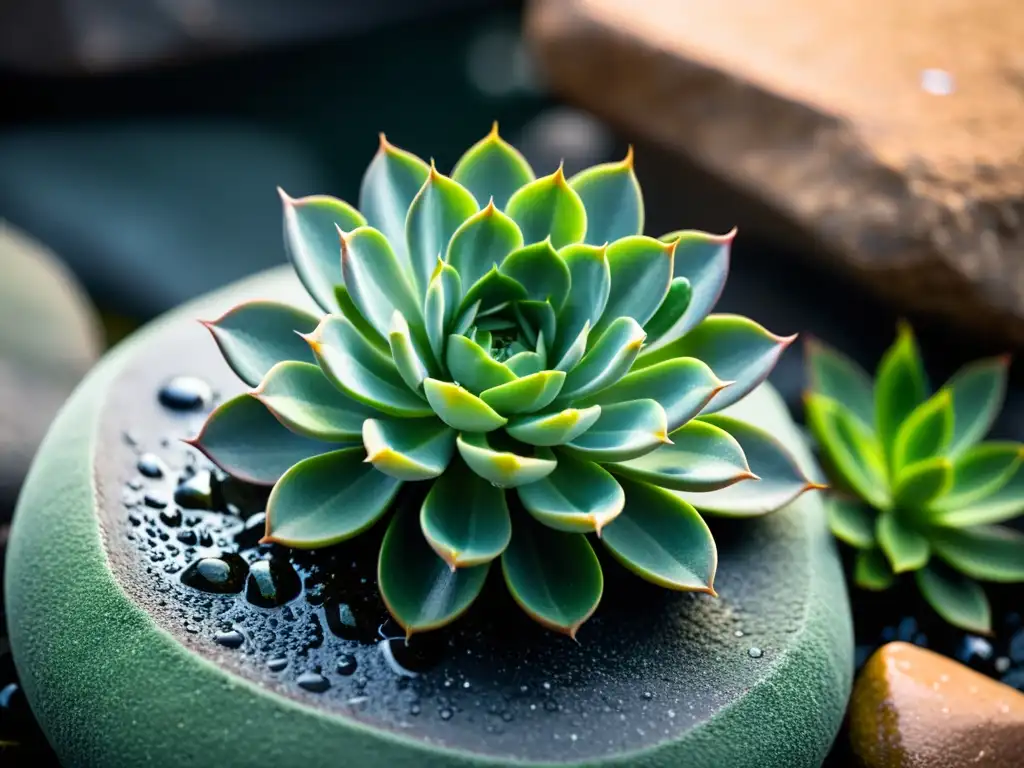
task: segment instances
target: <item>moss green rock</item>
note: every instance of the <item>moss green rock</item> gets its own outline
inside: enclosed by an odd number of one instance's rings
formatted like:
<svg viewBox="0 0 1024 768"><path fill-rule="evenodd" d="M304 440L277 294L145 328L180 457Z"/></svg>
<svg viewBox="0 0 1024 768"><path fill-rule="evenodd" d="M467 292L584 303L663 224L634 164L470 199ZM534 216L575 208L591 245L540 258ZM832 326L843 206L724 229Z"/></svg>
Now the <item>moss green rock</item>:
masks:
<svg viewBox="0 0 1024 768"><path fill-rule="evenodd" d="M131 597L119 575L124 553L110 553L97 511L117 504L94 473L101 423L112 389L143 353L198 317L210 317L242 299L254 297L294 298L299 293L283 271L272 271L181 308L123 343L92 372L60 414L35 461L17 510L8 557L6 594L12 643L23 689L63 764L79 766L277 765L427 768L514 765L635 766L645 768L795 767L820 765L840 726L852 678L852 629L843 576L819 500L810 493L768 520L721 525L723 555L719 601L677 603L672 631L682 639L667 645L656 635L637 647L690 649L685 654L610 660L594 652L591 675L575 681L600 709L612 664L631 664L657 701L659 680L697 680L691 702L701 712L668 711L640 749L585 748L565 740L511 750L479 728L479 738L463 742L437 718L436 733L375 728L368 718L356 719L310 695L287 695L214 660L218 657L174 632ZM811 472L812 460L776 392L765 386L744 402L737 414L772 430ZM749 530L756 532L740 558L727 550ZM588 670L588 638L581 632L582 649L572 650ZM138 386L140 402L156 394ZM599 632L615 634L615 624L603 623ZM543 732L544 721L523 734ZM601 734L614 745L618 733ZM591 634L591 649L604 641ZM762 544L773 556L759 558ZM735 637L741 625L749 636ZM761 646L761 657L747 648Z"/></svg>

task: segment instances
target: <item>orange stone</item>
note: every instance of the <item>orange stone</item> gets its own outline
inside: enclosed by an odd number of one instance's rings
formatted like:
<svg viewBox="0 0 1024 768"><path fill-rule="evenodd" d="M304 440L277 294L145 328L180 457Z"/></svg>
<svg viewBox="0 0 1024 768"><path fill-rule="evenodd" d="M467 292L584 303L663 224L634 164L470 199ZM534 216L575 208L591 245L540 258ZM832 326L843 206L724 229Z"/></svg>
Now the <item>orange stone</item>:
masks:
<svg viewBox="0 0 1024 768"><path fill-rule="evenodd" d="M906 643L894 642L883 646L870 658L857 679L849 707L850 737L854 752L867 768L1021 768L1024 764L1024 695L1012 688L982 675L942 655Z"/></svg>

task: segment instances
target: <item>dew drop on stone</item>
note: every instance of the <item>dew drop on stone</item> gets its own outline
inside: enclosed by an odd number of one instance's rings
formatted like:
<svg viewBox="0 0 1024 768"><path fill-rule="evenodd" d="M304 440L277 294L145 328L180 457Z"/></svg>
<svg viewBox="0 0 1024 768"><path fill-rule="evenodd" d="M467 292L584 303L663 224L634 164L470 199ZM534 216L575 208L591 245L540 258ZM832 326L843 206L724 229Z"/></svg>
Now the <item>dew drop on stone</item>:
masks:
<svg viewBox="0 0 1024 768"><path fill-rule="evenodd" d="M401 677L418 677L418 673L403 666L398 658L397 660L394 650L396 645L405 645L405 641L401 639L389 639L378 642L378 648L389 667L395 674Z"/></svg>
<svg viewBox="0 0 1024 768"><path fill-rule="evenodd" d="M247 519L243 527L236 536L235 540L240 549L248 549L255 548L266 533L266 518L265 513L259 513Z"/></svg>
<svg viewBox="0 0 1024 768"><path fill-rule="evenodd" d="M1009 657L1001 656L995 660L994 665L996 672L1001 674L1006 672L1010 667L1011 663Z"/></svg>
<svg viewBox="0 0 1024 768"><path fill-rule="evenodd" d="M439 713L440 718L445 721L449 721L453 716L453 711L448 708L442 708Z"/></svg>
<svg viewBox="0 0 1024 768"><path fill-rule="evenodd" d="M178 532L176 537L178 541L187 546L193 546L197 544L198 538L194 530L188 529L190 530L183 530Z"/></svg>
<svg viewBox="0 0 1024 768"><path fill-rule="evenodd" d="M218 557L207 557L197 560L182 573L181 580L186 585L205 592L226 594L240 592L244 585L248 567L244 559L236 554L225 554Z"/></svg>
<svg viewBox="0 0 1024 768"><path fill-rule="evenodd" d="M653 696L652 692L648 691L644 691L642 695L645 700L650 700L654 697Z"/></svg>
<svg viewBox="0 0 1024 768"><path fill-rule="evenodd" d="M187 376L178 376L167 382L160 390L158 396L160 403L169 409L183 411L198 410L213 401L213 391L207 383L195 377Z"/></svg>
<svg viewBox="0 0 1024 768"><path fill-rule="evenodd" d="M297 597L301 590L301 581L291 564L282 557L255 561L250 567L246 588L246 599L251 603L260 607L269 608L284 605Z"/></svg>
<svg viewBox="0 0 1024 768"><path fill-rule="evenodd" d="M162 495L155 493L147 493L143 500L145 505L153 509L164 509L168 504L168 500Z"/></svg>
<svg viewBox="0 0 1024 768"><path fill-rule="evenodd" d="M174 495L174 502L185 509L208 510L213 509L213 498L211 481L212 477L210 471L204 470L196 473L179 484L176 489Z"/></svg>
<svg viewBox="0 0 1024 768"><path fill-rule="evenodd" d="M283 671L287 667L288 663L287 658L274 658L267 661L267 666L270 671L275 672Z"/></svg>
<svg viewBox="0 0 1024 768"><path fill-rule="evenodd" d="M297 678L296 683L305 690L316 693L320 693L324 692L330 688L330 684L329 680L319 673L313 672L305 672Z"/></svg>
<svg viewBox="0 0 1024 768"><path fill-rule="evenodd" d="M217 632L213 640L218 644L228 648L235 649L240 648L244 643L245 639L243 635L236 630Z"/></svg>
<svg viewBox="0 0 1024 768"><path fill-rule="evenodd" d="M151 453L146 453L141 456L137 463L137 468L140 473L146 477L153 479L158 479L163 477L164 473L163 463L157 456Z"/></svg>
<svg viewBox="0 0 1024 768"><path fill-rule="evenodd" d="M413 716L418 716L422 711L420 703L412 703L409 708L409 714Z"/></svg>
<svg viewBox="0 0 1024 768"><path fill-rule="evenodd" d="M763 652L761 648L756 647L752 647L748 649L748 655L752 658L757 659L763 657Z"/></svg>
<svg viewBox="0 0 1024 768"><path fill-rule="evenodd" d="M336 670L338 674L345 676L351 676L356 670L358 666L356 658L352 654L344 653L339 656L336 665Z"/></svg>
<svg viewBox="0 0 1024 768"><path fill-rule="evenodd" d="M177 527L181 525L182 521L182 514L180 510L176 508L161 510L160 519L167 527Z"/></svg>

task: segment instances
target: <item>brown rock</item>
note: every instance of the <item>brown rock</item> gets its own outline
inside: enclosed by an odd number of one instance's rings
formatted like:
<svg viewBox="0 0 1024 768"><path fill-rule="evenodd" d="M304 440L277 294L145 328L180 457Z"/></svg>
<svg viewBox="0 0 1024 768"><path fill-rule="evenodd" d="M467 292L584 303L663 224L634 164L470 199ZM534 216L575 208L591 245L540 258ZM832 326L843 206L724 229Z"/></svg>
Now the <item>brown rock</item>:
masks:
<svg viewBox="0 0 1024 768"><path fill-rule="evenodd" d="M870 658L857 679L849 707L850 737L855 754L869 768L1019 768L1024 765L1024 694L980 674L944 656L904 643L894 642L884 646Z"/></svg>
<svg viewBox="0 0 1024 768"><path fill-rule="evenodd" d="M954 318L970 328L997 333L1002 340L1024 345L1024 34L1024 17L1018 0L776 0L643 0L533 0L526 25L549 81L565 95L624 127L633 137L649 139L679 153L783 217L822 244L825 255L904 307Z"/></svg>

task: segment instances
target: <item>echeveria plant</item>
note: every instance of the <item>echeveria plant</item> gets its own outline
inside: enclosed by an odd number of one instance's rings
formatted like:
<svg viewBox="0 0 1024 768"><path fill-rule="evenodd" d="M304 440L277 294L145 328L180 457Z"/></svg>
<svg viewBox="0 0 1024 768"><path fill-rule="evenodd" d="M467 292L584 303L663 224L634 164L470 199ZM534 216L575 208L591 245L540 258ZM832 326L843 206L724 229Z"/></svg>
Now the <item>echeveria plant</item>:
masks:
<svg viewBox="0 0 1024 768"><path fill-rule="evenodd" d="M911 328L901 324L896 341L882 359L874 382L850 359L814 340L805 346L811 388L806 397L807 419L832 472L856 498L831 497L828 504L831 529L835 536L857 549L854 581L864 589L883 590L894 584L895 574L913 571L921 594L943 619L962 628L979 632L990 632L990 607L979 581L1024 582L1024 535L1000 524L1024 512L1024 444L1007 441L982 442L1001 408L1005 392L1008 358L985 359L964 367L932 395Z"/></svg>
<svg viewBox="0 0 1024 768"><path fill-rule="evenodd" d="M708 314L724 286L732 237L680 230L657 239L642 235L644 208L630 153L624 161L591 167L567 180L561 168L541 179L495 129L461 157L450 176L382 139L362 183L359 209L331 196L283 197L285 246L299 279L324 314L266 301L244 303L208 325L233 371L255 389L217 407L193 443L227 472L253 482L271 484L265 541L301 548L319 548L354 537L393 510L379 555L378 587L393 616L410 633L439 627L456 619L480 593L491 562L498 559L512 597L542 625L573 635L600 602L604 578L589 533L626 567L659 586L714 594L716 543L697 509L736 516L762 515L787 503L812 485L771 435L719 412L761 383L791 339L777 337L743 316Z"/></svg>

